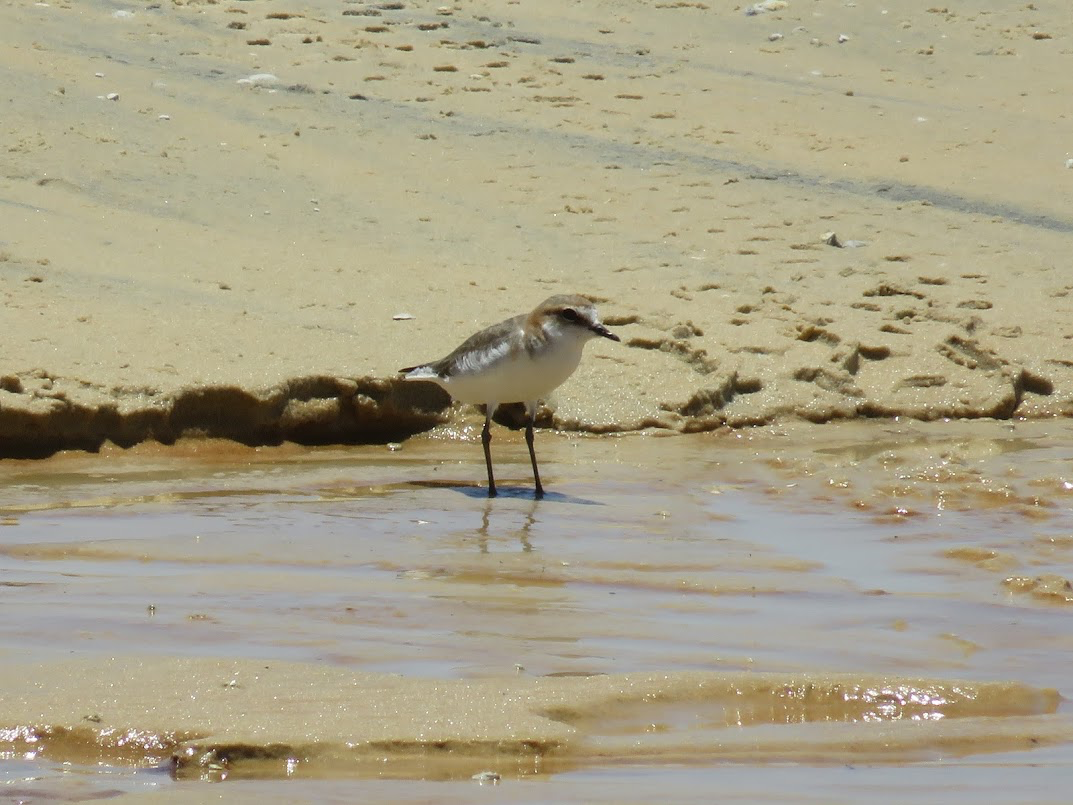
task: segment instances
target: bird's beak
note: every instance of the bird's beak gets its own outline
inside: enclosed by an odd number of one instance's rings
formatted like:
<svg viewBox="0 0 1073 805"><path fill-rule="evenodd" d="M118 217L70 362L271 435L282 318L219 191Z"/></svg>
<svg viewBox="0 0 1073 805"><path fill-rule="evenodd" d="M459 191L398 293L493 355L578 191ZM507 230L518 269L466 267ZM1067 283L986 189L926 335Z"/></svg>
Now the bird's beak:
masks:
<svg viewBox="0 0 1073 805"><path fill-rule="evenodd" d="M620 337L610 331L602 324L598 323L591 325L589 329L596 334L614 341L619 342L621 341Z"/></svg>

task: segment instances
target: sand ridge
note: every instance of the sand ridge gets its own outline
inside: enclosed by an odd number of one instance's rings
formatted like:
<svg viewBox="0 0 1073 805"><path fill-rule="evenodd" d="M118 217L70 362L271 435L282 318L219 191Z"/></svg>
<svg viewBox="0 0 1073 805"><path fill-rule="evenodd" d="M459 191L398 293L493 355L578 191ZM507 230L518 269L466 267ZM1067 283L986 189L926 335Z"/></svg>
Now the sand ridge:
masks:
<svg viewBox="0 0 1073 805"><path fill-rule="evenodd" d="M472 680L424 680L391 675L361 673L319 664L185 658L117 657L73 660L29 667L6 663L0 715L6 725L0 744L43 758L98 758L140 763L171 762L182 776L289 774L288 766L306 765L316 774L362 769L364 761L377 761L367 773L381 776L390 764L424 763L442 773L453 764L454 776L490 760L540 771L546 762L573 765L604 760L702 762L739 757L802 758L908 760L936 750L952 754L1009 750L1021 746L1029 733L1037 744L1070 741L1070 718L1056 715L1059 693L1012 683L979 683L888 677L692 672ZM676 707L691 714L687 724L677 724ZM782 724L784 736L763 727Z"/></svg>

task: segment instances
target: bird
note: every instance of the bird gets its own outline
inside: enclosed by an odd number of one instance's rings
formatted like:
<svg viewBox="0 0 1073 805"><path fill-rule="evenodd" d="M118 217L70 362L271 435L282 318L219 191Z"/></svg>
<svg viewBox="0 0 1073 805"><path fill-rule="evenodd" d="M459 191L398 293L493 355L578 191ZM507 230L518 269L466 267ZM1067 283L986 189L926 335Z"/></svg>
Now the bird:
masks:
<svg viewBox="0 0 1073 805"><path fill-rule="evenodd" d="M475 333L448 355L438 360L398 370L406 381L428 381L438 385L458 401L486 406L482 439L488 479L488 498L497 496L490 450L490 423L498 406L507 403L524 403L528 415L525 436L532 464L536 499L544 496L534 446L534 426L538 402L569 378L578 366L586 343L599 336L620 343L620 338L601 323L595 305L583 295L553 295L527 313L518 315Z"/></svg>

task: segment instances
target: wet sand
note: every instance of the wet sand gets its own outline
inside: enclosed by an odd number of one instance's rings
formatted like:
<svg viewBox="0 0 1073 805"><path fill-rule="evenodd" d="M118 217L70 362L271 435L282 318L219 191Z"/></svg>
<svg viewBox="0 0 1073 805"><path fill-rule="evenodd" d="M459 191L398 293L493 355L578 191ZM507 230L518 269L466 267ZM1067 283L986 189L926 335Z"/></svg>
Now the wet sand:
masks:
<svg viewBox="0 0 1073 805"><path fill-rule="evenodd" d="M401 448L247 448L207 441L0 463L5 491L0 548L5 579L0 710L6 758L35 758L40 792L77 785L185 801L195 780L227 780L229 796L273 796L258 780L291 778L290 796L344 800L373 777L393 801L462 795L474 774L493 770L511 801L642 801L662 791L667 799L697 801L730 775L730 793L760 801L784 800L808 779L818 801L853 790L890 802L908 795L929 775L958 801L978 794L989 773L998 798L1070 769L1073 726L1066 701L1069 585L1073 572L1069 467L1073 426L1060 422L805 425L681 437L538 434L550 496L533 501L523 439L504 435L500 444L503 496L483 498L479 441L448 436L411 440ZM61 780L46 763L76 763ZM913 769L912 783L883 769ZM439 795L414 780L443 781ZM89 771L103 760L111 776Z"/></svg>

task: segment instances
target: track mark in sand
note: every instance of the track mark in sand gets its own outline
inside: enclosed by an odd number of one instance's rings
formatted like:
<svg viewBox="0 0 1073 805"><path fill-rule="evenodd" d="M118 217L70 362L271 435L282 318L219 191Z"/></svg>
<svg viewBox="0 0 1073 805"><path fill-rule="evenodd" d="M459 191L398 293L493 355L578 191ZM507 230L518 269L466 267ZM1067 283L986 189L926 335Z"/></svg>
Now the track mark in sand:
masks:
<svg viewBox="0 0 1073 805"><path fill-rule="evenodd" d="M623 315L607 315L602 317L603 323L610 327L617 327L640 323L641 319L637 314L625 314Z"/></svg>
<svg viewBox="0 0 1073 805"><path fill-rule="evenodd" d="M1023 334L1022 327L1014 325L1015 326L1003 326L992 328L991 334L999 337L1015 339L1016 338L1020 338Z"/></svg>
<svg viewBox="0 0 1073 805"><path fill-rule="evenodd" d="M1049 396L1054 393L1055 389L1054 383L1048 378L1027 368L1023 368L1017 382L1020 389L1024 392L1035 394L1042 396Z"/></svg>
<svg viewBox="0 0 1073 805"><path fill-rule="evenodd" d="M954 335L950 337L936 348L940 355L946 358L955 364L970 369L994 370L1002 368L1007 363L992 351L985 348L975 341Z"/></svg>
<svg viewBox="0 0 1073 805"><path fill-rule="evenodd" d="M793 372L792 378L798 381L811 383L826 391L846 396L859 398L864 396L860 389L854 384L851 372L839 372L817 367L801 367Z"/></svg>
<svg viewBox="0 0 1073 805"><path fill-rule="evenodd" d="M699 374L706 375L715 372L719 365L718 361L709 358L706 349L694 347L687 343L687 338L675 338L672 331L671 337L655 338L635 337L625 342L628 347L649 350L656 350L673 355ZM687 327L693 327L690 323L682 326Z"/></svg>
<svg viewBox="0 0 1073 805"><path fill-rule="evenodd" d="M899 384L901 387L916 388L934 388L944 386L948 382L946 378L940 375L914 375L902 379Z"/></svg>
<svg viewBox="0 0 1073 805"><path fill-rule="evenodd" d="M884 282L869 290L864 291L862 296L869 297L910 296L919 299L924 299L925 295L921 292L910 290L900 285Z"/></svg>
<svg viewBox="0 0 1073 805"><path fill-rule="evenodd" d="M891 357L892 353L891 349L884 345L871 346L862 344L859 344L857 348L862 357L868 360L877 361L884 360Z"/></svg>
<svg viewBox="0 0 1073 805"><path fill-rule="evenodd" d="M841 338L838 335L815 324L797 324L798 334L796 337L799 341L811 342L820 341L828 345L833 346L841 342Z"/></svg>
<svg viewBox="0 0 1073 805"><path fill-rule="evenodd" d="M735 397L757 393L763 389L763 384L760 379L752 377L741 377L735 372L728 376L720 386L700 389L693 393L687 401L679 405L665 403L660 406L661 410L680 415L688 419L683 428L684 432L707 430L711 428L711 418L720 419L720 413Z"/></svg>

